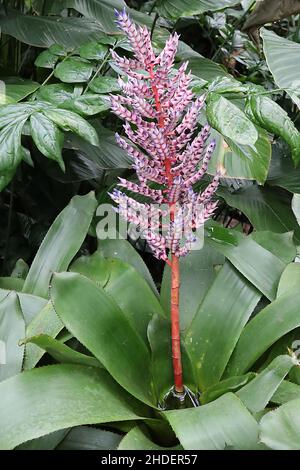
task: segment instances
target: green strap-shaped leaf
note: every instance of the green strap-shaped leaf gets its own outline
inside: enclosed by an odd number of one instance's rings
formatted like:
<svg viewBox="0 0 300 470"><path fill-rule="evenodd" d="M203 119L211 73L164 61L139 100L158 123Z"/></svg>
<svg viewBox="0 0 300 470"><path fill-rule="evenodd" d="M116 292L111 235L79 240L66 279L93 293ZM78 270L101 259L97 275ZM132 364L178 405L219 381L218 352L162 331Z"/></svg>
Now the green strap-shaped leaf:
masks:
<svg viewBox="0 0 300 470"><path fill-rule="evenodd" d="M300 398L288 402L277 409L266 414L262 419L260 423L260 440L273 450L300 450Z"/></svg>
<svg viewBox="0 0 300 470"><path fill-rule="evenodd" d="M154 450L158 451L167 450L179 450L183 448L180 446L165 448L167 447L162 447L154 443L150 438L144 430L137 426L130 430L121 441L118 447L118 450Z"/></svg>
<svg viewBox="0 0 300 470"><path fill-rule="evenodd" d="M227 229L218 224L213 224L207 230L207 242L213 247L225 255L236 268L255 286L270 300L274 300L276 296L279 280L285 267L285 263L271 252L267 250L257 243L251 238L247 237L236 231Z"/></svg>
<svg viewBox="0 0 300 470"><path fill-rule="evenodd" d="M300 157L300 134L292 121L289 117L286 111L283 110L280 106L267 96L251 95L248 99L245 109L246 114L258 125L270 132L282 138L289 144L295 164L299 163Z"/></svg>
<svg viewBox="0 0 300 470"><path fill-rule="evenodd" d="M33 319L28 325L26 329L26 337L29 338L39 335L45 334L55 338L58 334L63 328L63 324L56 314L51 302L48 302L41 310ZM44 352L41 348L34 344L26 344L24 363L23 367L25 370L33 368L43 356Z"/></svg>
<svg viewBox="0 0 300 470"><path fill-rule="evenodd" d="M64 439L60 442L55 450L116 450L121 438L119 434L102 429L98 429L87 426L80 426L72 429L68 432Z"/></svg>
<svg viewBox="0 0 300 470"><path fill-rule="evenodd" d="M96 285L85 277L76 273L62 273L53 275L51 291L51 298L56 311L67 328L104 366L110 373L125 389L145 403L156 406L152 391L150 369L150 354L145 344L116 303L101 287Z"/></svg>
<svg viewBox="0 0 300 470"><path fill-rule="evenodd" d="M19 342L25 334L25 324L18 297L16 293L12 292L0 302L0 381L4 380L20 372L22 368L24 350L24 346L19 346Z"/></svg>
<svg viewBox="0 0 300 470"><path fill-rule="evenodd" d="M22 293L23 292L18 292L18 296L20 303L22 312L25 320L25 324L28 325L47 303L46 299L40 297ZM0 289L0 300L6 297L11 291L6 289Z"/></svg>
<svg viewBox="0 0 300 470"><path fill-rule="evenodd" d="M207 293L186 333L185 340L186 349L194 366L194 370L200 390L204 390L219 381L244 327L260 298L261 294L231 265L226 263L222 268ZM240 375L238 372L230 375Z"/></svg>
<svg viewBox="0 0 300 470"><path fill-rule="evenodd" d="M283 272L278 285L277 296L278 297L287 292L292 288L300 285L300 263L295 262L297 263L292 263L288 264Z"/></svg>
<svg viewBox="0 0 300 470"><path fill-rule="evenodd" d="M230 361L225 376L242 374L247 371L264 352L277 340L287 333L300 325L299 309L300 295L299 287L294 287L288 291L262 310L247 324L242 333Z"/></svg>
<svg viewBox="0 0 300 470"><path fill-rule="evenodd" d="M240 400L233 393L229 393L208 404L197 408L168 411L164 413L167 418L185 450L222 450L226 449L253 450L258 448L258 425L256 421Z"/></svg>
<svg viewBox="0 0 300 470"><path fill-rule="evenodd" d="M205 392L201 394L200 399L201 404L206 404L218 398L226 393L230 392L234 392L244 386L254 378L256 374L251 372L240 376L234 376L227 379L223 380L208 388Z"/></svg>
<svg viewBox="0 0 300 470"><path fill-rule="evenodd" d="M237 106L219 94L211 92L208 96L206 112L207 118L210 124L223 135L233 140L234 142L245 145L254 145L258 138L258 133L255 126Z"/></svg>
<svg viewBox="0 0 300 470"><path fill-rule="evenodd" d="M189 17L195 15L201 14L207 11L213 11L222 10L225 8L233 6L238 3L241 3L237 0L158 0L157 5L158 10L163 17L167 17L173 19L178 19L182 17Z"/></svg>
<svg viewBox="0 0 300 470"><path fill-rule="evenodd" d="M276 391L273 395L270 401L273 403L280 405L288 402L295 399L300 399L300 386L294 383L284 380L279 386Z"/></svg>
<svg viewBox="0 0 300 470"><path fill-rule="evenodd" d="M24 442L48 434L57 430L80 425L139 419L138 413L138 404L132 399L131 404L128 400L128 395L114 382L106 371L99 369L76 365L55 365L40 368L20 374L0 384L0 393L1 397L0 406L0 449L11 449Z"/></svg>
<svg viewBox="0 0 300 470"><path fill-rule="evenodd" d="M22 129L26 121L27 117L21 116L23 118L15 119L16 122L8 125L3 128L0 133L0 172L8 172L11 174L22 160L21 139Z"/></svg>
<svg viewBox="0 0 300 470"><path fill-rule="evenodd" d="M68 111L61 109L47 109L44 114L51 120L61 128L66 131L71 131L78 135L91 144L95 146L99 145L99 139L96 131L92 125L91 125L84 119L76 113L68 110Z"/></svg>
<svg viewBox="0 0 300 470"><path fill-rule="evenodd" d="M65 166L62 157L62 148L64 137L63 133L59 129L54 123L43 114L39 112L31 114L30 120L31 134L35 144L38 148L45 156L58 162L60 166L63 171L65 170Z"/></svg>
<svg viewBox="0 0 300 470"><path fill-rule="evenodd" d="M256 378L242 388L236 393L248 409L253 413L261 411L265 408L277 389L291 369L298 362L293 358L286 355L281 355L274 359L268 367L258 374Z"/></svg>
<svg viewBox="0 0 300 470"><path fill-rule="evenodd" d="M34 344L43 350L49 353L53 358L59 362L64 363L76 364L89 366L96 367L102 367L99 361L93 357L79 352L74 350L68 346L48 335L44 334L41 334L36 336L28 338L24 341L25 345L29 343Z"/></svg>
<svg viewBox="0 0 300 470"><path fill-rule="evenodd" d="M29 293L47 298L50 279L53 272L66 270L83 242L89 228L97 203L94 195L92 192L84 196L74 196L67 207L60 213L51 226L38 251L31 266L24 285L23 292Z"/></svg>

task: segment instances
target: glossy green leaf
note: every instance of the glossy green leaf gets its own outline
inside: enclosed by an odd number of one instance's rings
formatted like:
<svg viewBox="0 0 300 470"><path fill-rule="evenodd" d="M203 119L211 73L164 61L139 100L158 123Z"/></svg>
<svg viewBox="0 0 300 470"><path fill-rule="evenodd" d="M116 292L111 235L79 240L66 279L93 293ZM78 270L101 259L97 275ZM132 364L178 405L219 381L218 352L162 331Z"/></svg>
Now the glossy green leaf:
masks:
<svg viewBox="0 0 300 470"><path fill-rule="evenodd" d="M297 362L295 359L287 355L281 355L276 358L270 363L268 367L261 372L249 383L242 388L236 393L248 409L253 413L261 411L266 407L277 389L291 369Z"/></svg>
<svg viewBox="0 0 300 470"><path fill-rule="evenodd" d="M76 273L54 274L51 290L51 298L57 313L69 331L90 351L95 355L110 373L125 389L145 403L153 405L154 401L151 388L150 365L150 355L145 344L129 322L125 315L114 300L101 288L85 277Z"/></svg>
<svg viewBox="0 0 300 470"><path fill-rule="evenodd" d="M206 243L201 250L194 251L188 256L180 259L180 275L181 279L180 298L180 309L181 315L180 322L182 330L185 330L191 322L200 304L216 276L216 268L224 263L224 257ZM171 275L170 267L166 264L164 271L160 294L161 296L161 302L166 312L170 313L170 303Z"/></svg>
<svg viewBox="0 0 300 470"><path fill-rule="evenodd" d="M182 449L181 446L170 448L162 447L154 443L149 437L146 432L141 429L140 427L136 426L124 436L119 445L118 448L119 451L134 450L144 450L142 451L149 450L154 451L171 450L175 450Z"/></svg>
<svg viewBox="0 0 300 470"><path fill-rule="evenodd" d="M154 314L165 315L157 298L143 277L130 265L118 259L104 258L99 252L95 252L94 254L88 257L80 257L71 265L70 270L84 275L103 287L105 291L114 299L133 327L139 334L147 345L147 330L148 324Z"/></svg>
<svg viewBox="0 0 300 470"><path fill-rule="evenodd" d="M118 80L112 77L98 77L89 84L88 83L88 88L92 90L95 93L105 94L117 91L120 91L120 87L118 83Z"/></svg>
<svg viewBox="0 0 300 470"><path fill-rule="evenodd" d="M283 272L279 282L277 293L277 297L281 296L287 292L292 288L296 287L300 285L300 263L292 263L288 264Z"/></svg>
<svg viewBox="0 0 300 470"><path fill-rule="evenodd" d="M229 393L208 404L195 408L180 410L167 411L164 414L170 423L185 450L222 450L226 449L253 450L258 448L258 425L256 421L240 400L233 393Z"/></svg>
<svg viewBox="0 0 300 470"><path fill-rule="evenodd" d="M273 450L299 450L300 446L300 398L289 402L283 405L276 410L270 412L263 417L260 423L260 440Z"/></svg>
<svg viewBox="0 0 300 470"><path fill-rule="evenodd" d="M66 363L84 365L94 367L102 367L99 361L93 357L79 352L73 349L50 336L45 334L41 334L39 335L27 338L24 342L24 344L34 344L48 353L57 361L62 363Z"/></svg>
<svg viewBox="0 0 300 470"><path fill-rule="evenodd" d="M20 292L18 292L18 297L20 302L21 308L25 321L27 326L32 320L41 310L48 302L43 298ZM12 291L4 289L0 289L0 300L4 299Z"/></svg>
<svg viewBox="0 0 300 470"><path fill-rule="evenodd" d="M241 388L249 382L255 377L255 373L250 372L244 375L238 376L234 376L227 379L221 381L210 387L202 393L200 397L200 401L201 405L206 404L213 401L226 393L230 392L234 392Z"/></svg>
<svg viewBox="0 0 300 470"><path fill-rule="evenodd" d="M157 294L157 291L151 275L145 263L142 258L138 253L128 241L123 239L106 239L104 240L98 240L98 251L103 254L104 257L109 258L114 258L119 259L127 263L132 265L142 276L147 282L155 293ZM96 215L99 215L97 210Z"/></svg>
<svg viewBox="0 0 300 470"><path fill-rule="evenodd" d="M243 331L233 354L231 358L226 372L226 376L242 374L248 370L261 355L265 351L282 336L300 325L299 310L298 306L300 301L300 293L299 288L292 288L258 313L246 326Z"/></svg>
<svg viewBox="0 0 300 470"><path fill-rule="evenodd" d="M6 106L0 106L0 128L3 128L7 126L26 119L34 109L32 105L25 103L19 103L17 104L10 104Z"/></svg>
<svg viewBox="0 0 300 470"><path fill-rule="evenodd" d="M211 81L218 77L228 77L229 75L225 68L213 61L209 59L203 57L196 53L192 49L187 53L180 54L178 50L177 57L181 60L188 60L188 69L190 69L193 75L194 75L205 81ZM197 57L194 55L197 54Z"/></svg>
<svg viewBox="0 0 300 470"><path fill-rule="evenodd" d="M64 439L60 442L56 448L56 450L99 450L116 450L119 443L120 443L121 437L119 434L105 430L86 426L80 426L72 429L68 432Z"/></svg>
<svg viewBox="0 0 300 470"><path fill-rule="evenodd" d="M244 327L260 298L261 294L230 264L226 263L221 269L202 302L185 336L185 343L187 351L193 364L200 390L206 389L219 381ZM240 375L244 372L238 372L230 375Z"/></svg>
<svg viewBox="0 0 300 470"><path fill-rule="evenodd" d="M8 125L1 130L0 135L0 172L12 172L21 161L22 159L21 143L21 139L22 129L24 125L27 118L18 118L15 123Z"/></svg>
<svg viewBox="0 0 300 470"><path fill-rule="evenodd" d="M41 52L36 59L34 63L37 67L52 69L54 68L58 59L57 55L52 54L49 50L47 50L42 52Z"/></svg>
<svg viewBox="0 0 300 470"><path fill-rule="evenodd" d="M49 158L58 162L61 168L64 172L65 168L64 162L62 158L62 149L64 137L63 133L59 129L54 123L43 114L39 112L35 112L30 117L30 122L31 134L34 142L42 154Z"/></svg>
<svg viewBox="0 0 300 470"><path fill-rule="evenodd" d="M16 446L28 440L42 436L60 429L86 424L91 424L138 419L137 408L133 399L130 403L126 394L111 378L105 370L76 365L56 365L39 368L20 374L0 384L1 401L0 406L0 419L1 423L0 436L0 449L12 449Z"/></svg>
<svg viewBox="0 0 300 470"><path fill-rule="evenodd" d="M254 145L258 138L258 133L254 125L238 107L222 96L216 93L209 93L207 100L206 114L209 122L212 126L223 135L231 139L235 142L244 145Z"/></svg>
<svg viewBox="0 0 300 470"><path fill-rule="evenodd" d="M279 280L285 267L285 263L275 255L261 246L252 239L234 230L227 229L218 224L214 224L207 228L207 242L213 247L227 257L232 264L255 286L270 300L274 300L276 296Z"/></svg>
<svg viewBox="0 0 300 470"><path fill-rule="evenodd" d="M57 217L50 228L39 249L30 268L29 272L24 285L23 292L29 293L43 297L47 297L50 279L53 272L66 270L69 264L79 249L86 235L94 213L97 203L94 195L92 192L84 196L76 196L71 200L69 204ZM66 239L68 243L66 248Z"/></svg>
<svg viewBox="0 0 300 470"><path fill-rule="evenodd" d="M300 193L300 169L299 164L296 168L291 158L288 146L282 141L278 141L272 145L272 158L268 176L267 181L268 185L281 187L291 192L296 193Z"/></svg>
<svg viewBox="0 0 300 470"><path fill-rule="evenodd" d="M246 114L258 125L270 132L282 138L289 144L295 164L299 163L300 157L300 134L292 121L289 117L286 111L283 110L280 106L267 96L251 95L248 99L245 109Z"/></svg>
<svg viewBox="0 0 300 470"><path fill-rule="evenodd" d="M215 11L222 10L226 8L231 7L241 2L237 0L158 0L157 5L158 10L161 16L166 17L173 19L178 19L182 17L187 17L201 14L207 11Z"/></svg>
<svg viewBox="0 0 300 470"><path fill-rule="evenodd" d="M100 40L103 36L98 23L93 20L86 18L48 16L26 15L17 14L15 11L12 15L5 16L1 16L0 21L0 25L2 32L16 38L23 43L38 47L42 47L46 48L56 43L61 44L69 50L81 46L83 42L94 40Z"/></svg>
<svg viewBox="0 0 300 470"><path fill-rule="evenodd" d="M229 76L227 77L218 77L209 84L208 88L208 92L214 92L222 94L223 93L232 93L247 92L249 88L249 86L240 82L232 77L233 76Z"/></svg>
<svg viewBox="0 0 300 470"><path fill-rule="evenodd" d="M18 297L16 293L12 292L3 299L0 303L0 346L1 350L0 355L0 382L8 378L21 372L24 352L24 346L19 346L19 342L22 337L24 337L25 331L25 324Z"/></svg>
<svg viewBox="0 0 300 470"><path fill-rule="evenodd" d="M267 64L271 72L278 87L285 89L297 105L300 106L300 101L299 97L300 93L299 77L300 73L299 57L300 49L300 45L296 43L277 35L272 31L262 28L260 33L263 40L263 46Z"/></svg>
<svg viewBox="0 0 300 470"><path fill-rule="evenodd" d="M50 301L34 316L31 322L27 325L26 332L26 338L34 337L38 335L48 335L55 338L62 329L64 325L58 317ZM45 352L41 348L34 344L30 343L26 344L25 353L24 364L23 366L24 370L34 368Z"/></svg>
<svg viewBox="0 0 300 470"><path fill-rule="evenodd" d="M61 84L54 84L46 85L40 88L37 93L37 97L42 101L47 101L54 104L61 105L64 101L69 100L75 98L74 88L73 85L60 83Z"/></svg>
<svg viewBox="0 0 300 470"><path fill-rule="evenodd" d="M58 56L63 57L67 55L67 53L66 48L59 44L52 44L48 49L50 53Z"/></svg>
<svg viewBox="0 0 300 470"><path fill-rule="evenodd" d="M22 100L36 91L40 87L39 83L29 80L14 77L12 82L5 80L5 102L2 104L9 104L18 102Z"/></svg>
<svg viewBox="0 0 300 470"><path fill-rule="evenodd" d="M223 188L218 191L218 194L225 199L230 206L237 208L248 217L256 230L261 231L272 231L276 233L281 233L295 231L295 238L300 243L300 231L295 217L291 209L291 199L289 194L279 188L261 187L253 185L246 188L240 189L233 194Z"/></svg>
<svg viewBox="0 0 300 470"><path fill-rule="evenodd" d="M86 59L95 60L103 60L109 48L105 45L95 41L91 41L84 44L79 48L79 52L81 57Z"/></svg>
<svg viewBox="0 0 300 470"><path fill-rule="evenodd" d="M96 130L84 119L77 114L71 111L67 111L62 109L47 109L45 115L61 128L66 131L71 131L79 135L83 139L95 146L99 145L99 139Z"/></svg>
<svg viewBox="0 0 300 470"><path fill-rule="evenodd" d="M54 76L59 79L63 82L68 83L76 83L85 82L89 80L92 74L93 70L93 66L90 62L76 58L72 57L63 61L57 65L54 71Z"/></svg>
<svg viewBox="0 0 300 470"><path fill-rule="evenodd" d="M75 99L73 98L70 100L65 100L61 105L64 109L68 109L77 113L84 115L91 116L107 110L110 108L109 100L101 98L98 94L87 93Z"/></svg>

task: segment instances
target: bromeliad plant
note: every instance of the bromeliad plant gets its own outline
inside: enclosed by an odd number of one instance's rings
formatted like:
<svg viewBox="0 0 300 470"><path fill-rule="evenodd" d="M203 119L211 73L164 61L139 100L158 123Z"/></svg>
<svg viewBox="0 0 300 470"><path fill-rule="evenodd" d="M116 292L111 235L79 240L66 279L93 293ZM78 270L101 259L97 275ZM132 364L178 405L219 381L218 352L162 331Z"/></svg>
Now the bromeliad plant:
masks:
<svg viewBox="0 0 300 470"><path fill-rule="evenodd" d="M130 143L116 133L117 141L133 160L139 184L120 178L119 186L150 199L157 204L167 204L167 210L140 203L116 189L110 197L119 205L118 213L127 220L139 226L155 257L166 261L171 270L171 320L172 352L174 376L174 390L182 400L185 394L183 380L180 341L179 296L180 282L179 259L191 252L196 239L195 233L213 213L218 203L211 199L217 188L222 171L218 170L216 175L206 189L198 194L193 191L193 185L200 181L207 172L209 162L215 147L215 140L205 147L210 131L208 124L203 127L201 132L197 133L199 114L205 102L205 94L193 100L193 94L190 88L191 77L186 72L187 62L183 63L178 70L173 69L179 36L175 33L171 35L161 53L156 57L152 47L150 33L146 27L138 27L133 23L124 9L122 13L116 10L117 23L127 36L133 51L134 59L121 58L116 52L111 52L115 63L126 75L126 80L118 80L124 95L115 95L111 97L111 106L114 113L126 121L124 128ZM162 233L161 215L169 216L169 229ZM154 189L150 186L153 182L159 184L159 189ZM169 250L171 260L168 259Z"/></svg>

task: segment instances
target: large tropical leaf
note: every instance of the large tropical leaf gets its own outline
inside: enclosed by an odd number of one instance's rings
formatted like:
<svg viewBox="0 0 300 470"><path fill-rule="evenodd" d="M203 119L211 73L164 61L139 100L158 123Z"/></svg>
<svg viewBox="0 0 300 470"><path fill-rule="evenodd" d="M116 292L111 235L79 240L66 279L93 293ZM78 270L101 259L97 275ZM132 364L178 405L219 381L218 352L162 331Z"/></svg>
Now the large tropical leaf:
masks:
<svg viewBox="0 0 300 470"><path fill-rule="evenodd" d="M228 361L244 327L260 298L260 294L255 287L248 282L232 265L226 263L219 272L207 293L185 335L185 345L194 367L194 371L201 391L205 389L219 381L224 371ZM239 372L231 375L240 375Z"/></svg>
<svg viewBox="0 0 300 470"><path fill-rule="evenodd" d="M66 208L61 212L53 223L42 243L35 257L28 274L22 291L47 298L50 279L53 272L66 270L80 247L88 231L97 203L93 192L85 196L75 196Z"/></svg>
<svg viewBox="0 0 300 470"><path fill-rule="evenodd" d="M157 5L158 10L161 15L173 19L178 19L181 17L196 15L201 14L207 11L215 11L224 9L235 5L241 2L239 0L158 0Z"/></svg>
<svg viewBox="0 0 300 470"><path fill-rule="evenodd" d="M263 39L263 46L268 66L278 87L285 89L299 108L300 105L300 82L299 84L300 67L299 60L300 48L299 44L288 40L279 36L272 31L263 28L261 31L261 35Z"/></svg>
<svg viewBox="0 0 300 470"><path fill-rule="evenodd" d="M156 405L151 386L150 367L150 355L146 345L117 304L104 290L85 277L76 273L61 273L53 276L51 291L51 298L57 313L67 328L87 349L91 351L117 381L126 389L135 396L148 404Z"/></svg>
<svg viewBox="0 0 300 470"><path fill-rule="evenodd" d="M137 414L139 407L133 399L130 403L126 394L111 378L105 370L76 365L55 365L40 368L20 374L5 381L0 384L1 401L0 406L0 449L11 449L24 442L39 437L57 430L84 424L93 424L106 422L139 419Z"/></svg>
<svg viewBox="0 0 300 470"><path fill-rule="evenodd" d="M168 411L164 413L167 418L185 450L222 450L226 449L253 450L259 447L258 442L258 424L250 413L238 398L233 393L229 393L219 398L213 402L203 406L189 409Z"/></svg>

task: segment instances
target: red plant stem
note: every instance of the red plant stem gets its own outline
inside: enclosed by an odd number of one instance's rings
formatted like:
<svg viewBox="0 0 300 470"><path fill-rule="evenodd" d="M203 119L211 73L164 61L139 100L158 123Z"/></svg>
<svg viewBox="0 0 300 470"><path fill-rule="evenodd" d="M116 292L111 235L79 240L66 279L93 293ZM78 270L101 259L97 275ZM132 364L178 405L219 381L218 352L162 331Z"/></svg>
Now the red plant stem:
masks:
<svg viewBox="0 0 300 470"><path fill-rule="evenodd" d="M174 254L172 254L170 268L171 266L171 330L172 352L172 356L174 380L174 387L176 392L181 393L184 391L181 353L180 338L180 323L179 300L180 278L180 273L179 258ZM149 72L153 94L154 96L156 109L158 113L158 124L160 128L164 128L164 116L162 110L157 87L153 82L155 78L155 76L152 64L149 68ZM171 159L167 157L164 162L165 170L168 183L167 184L169 191L172 185L174 177L171 172ZM174 221L176 208L174 204L170 201L169 205L170 215L170 222Z"/></svg>

